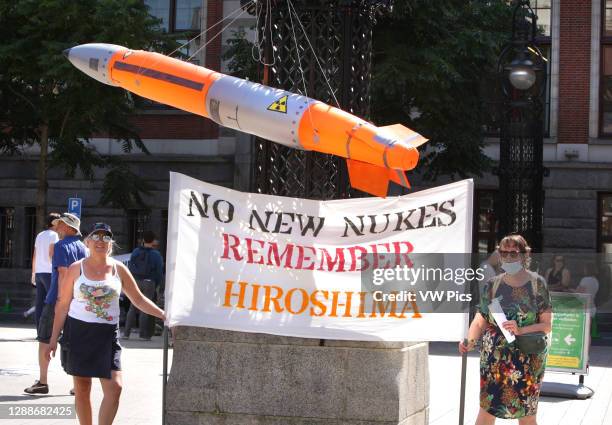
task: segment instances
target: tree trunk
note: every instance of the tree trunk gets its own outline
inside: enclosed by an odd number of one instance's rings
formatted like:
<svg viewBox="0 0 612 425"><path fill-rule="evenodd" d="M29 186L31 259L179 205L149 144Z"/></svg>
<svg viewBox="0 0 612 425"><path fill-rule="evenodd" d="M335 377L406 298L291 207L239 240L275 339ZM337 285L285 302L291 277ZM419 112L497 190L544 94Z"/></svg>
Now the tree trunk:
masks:
<svg viewBox="0 0 612 425"><path fill-rule="evenodd" d="M47 164L48 146L49 128L47 123L44 123L40 129L39 141L40 147L40 155L38 163L38 179L36 203L36 223L37 233L43 230L46 226L45 220L47 212L47 190L48 186L47 179L47 174L48 168Z"/></svg>

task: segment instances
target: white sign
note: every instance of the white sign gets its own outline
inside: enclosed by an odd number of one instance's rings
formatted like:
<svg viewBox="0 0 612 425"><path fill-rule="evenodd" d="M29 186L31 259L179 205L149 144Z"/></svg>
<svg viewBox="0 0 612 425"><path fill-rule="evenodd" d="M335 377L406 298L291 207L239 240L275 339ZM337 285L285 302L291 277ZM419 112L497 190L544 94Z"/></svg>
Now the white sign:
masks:
<svg viewBox="0 0 612 425"><path fill-rule="evenodd" d="M361 289L362 254L373 254L378 267L394 267L393 262L409 253L469 253L471 248L473 181L467 180L399 197L317 201L240 192L202 182L177 173L171 173L170 186L166 302L167 324L206 327L229 330L311 338L381 341L462 340L466 333L467 313L419 313L409 301L370 307L365 305Z"/></svg>
<svg viewBox="0 0 612 425"><path fill-rule="evenodd" d="M498 298L494 298L488 307L495 321L502 332L508 343L512 343L516 339L514 335L509 331L503 327L503 322L504 324L508 320L501 306L500 302Z"/></svg>

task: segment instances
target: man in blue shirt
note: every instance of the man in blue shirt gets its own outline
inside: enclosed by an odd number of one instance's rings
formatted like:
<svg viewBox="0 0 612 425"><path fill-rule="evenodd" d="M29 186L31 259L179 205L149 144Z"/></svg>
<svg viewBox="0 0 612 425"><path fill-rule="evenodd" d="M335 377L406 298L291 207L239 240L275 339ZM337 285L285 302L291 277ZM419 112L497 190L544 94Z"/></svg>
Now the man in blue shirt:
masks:
<svg viewBox="0 0 612 425"><path fill-rule="evenodd" d="M58 233L62 239L54 245L52 263L51 284L45 302L38 326L39 358L40 377L34 384L23 391L29 394L47 394L49 390L47 380L47 373L50 361L45 355L53 327L54 312L58 294L59 282L65 278L69 265L87 256L87 249L80 239L80 219L71 213L63 213L60 218L54 221Z"/></svg>
<svg viewBox="0 0 612 425"><path fill-rule="evenodd" d="M156 290L162 286L163 282L163 259L159 251L154 248L156 237L155 233L151 231L145 231L143 234L143 246L135 249L132 253L130 259L129 268L135 279L141 292L148 298L155 301ZM149 341L154 333L155 323L153 317L141 312L133 306L130 306L125 323L123 338L128 339L131 333L131 329L135 324L137 317L139 322L139 337Z"/></svg>

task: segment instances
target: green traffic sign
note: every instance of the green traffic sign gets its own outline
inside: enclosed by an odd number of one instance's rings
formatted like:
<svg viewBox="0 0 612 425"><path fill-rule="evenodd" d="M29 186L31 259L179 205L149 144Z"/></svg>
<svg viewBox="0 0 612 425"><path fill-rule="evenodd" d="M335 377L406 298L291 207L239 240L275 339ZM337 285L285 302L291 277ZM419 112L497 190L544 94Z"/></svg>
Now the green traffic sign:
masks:
<svg viewBox="0 0 612 425"><path fill-rule="evenodd" d="M547 360L546 369L561 372L567 372L586 373L588 358L590 319L588 310L589 304L589 296L584 294L553 292L551 296L553 308L553 315L551 341Z"/></svg>

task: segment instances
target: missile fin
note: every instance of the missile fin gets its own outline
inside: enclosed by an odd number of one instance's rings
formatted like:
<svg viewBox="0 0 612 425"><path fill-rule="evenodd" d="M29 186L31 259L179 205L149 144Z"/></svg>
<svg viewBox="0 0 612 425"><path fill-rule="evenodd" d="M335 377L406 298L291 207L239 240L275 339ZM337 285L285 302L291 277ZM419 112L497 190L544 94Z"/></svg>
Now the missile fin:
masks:
<svg viewBox="0 0 612 425"><path fill-rule="evenodd" d="M395 172L386 168L355 160L347 159L347 165L350 181L352 187L373 195L378 196L383 198L387 196L389 178L390 172Z"/></svg>
<svg viewBox="0 0 612 425"><path fill-rule="evenodd" d="M429 140L418 133L401 124L395 124L387 126L379 127L384 130L388 133L395 135L397 139L412 146L412 147L416 148L422 145Z"/></svg>
<svg viewBox="0 0 612 425"><path fill-rule="evenodd" d="M412 187L411 186L408 180L404 171L400 170L388 169L389 178L396 183L402 186L410 189Z"/></svg>

